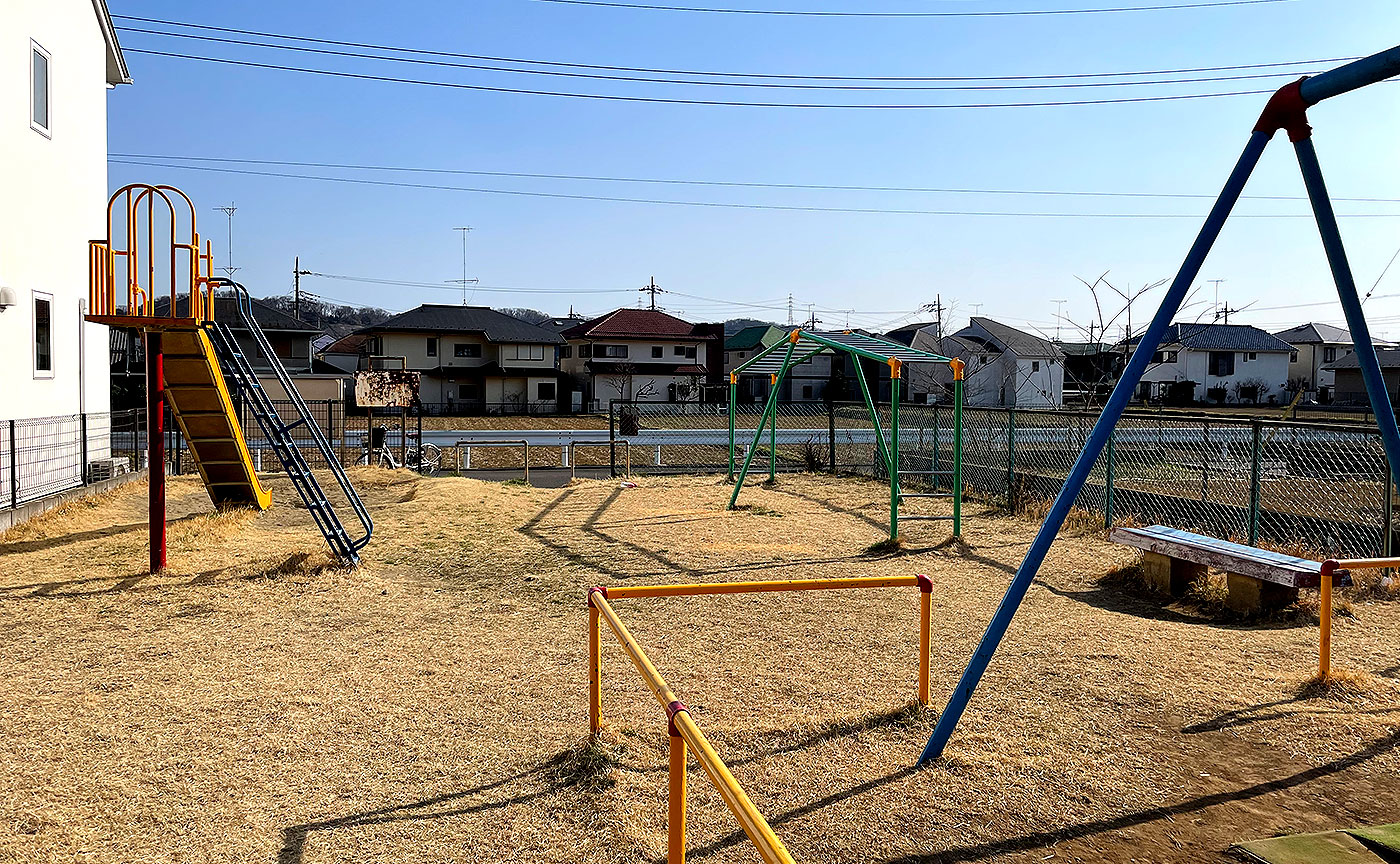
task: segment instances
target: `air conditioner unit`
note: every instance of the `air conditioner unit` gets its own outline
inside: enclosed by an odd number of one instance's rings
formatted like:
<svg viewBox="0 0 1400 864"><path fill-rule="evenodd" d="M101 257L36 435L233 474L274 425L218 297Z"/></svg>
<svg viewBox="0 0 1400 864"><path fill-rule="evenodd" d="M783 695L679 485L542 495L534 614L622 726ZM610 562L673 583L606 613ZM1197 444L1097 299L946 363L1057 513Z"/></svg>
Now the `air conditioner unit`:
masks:
<svg viewBox="0 0 1400 864"><path fill-rule="evenodd" d="M89 482L98 482L108 480L129 472L129 460L124 457L118 457L91 461L88 466L88 474Z"/></svg>

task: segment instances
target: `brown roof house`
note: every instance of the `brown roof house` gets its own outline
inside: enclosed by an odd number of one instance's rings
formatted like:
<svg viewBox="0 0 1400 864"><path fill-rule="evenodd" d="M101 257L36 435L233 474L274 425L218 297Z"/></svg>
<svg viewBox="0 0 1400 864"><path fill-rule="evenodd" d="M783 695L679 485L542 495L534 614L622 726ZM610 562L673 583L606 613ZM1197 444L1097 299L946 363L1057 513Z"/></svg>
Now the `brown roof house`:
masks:
<svg viewBox="0 0 1400 864"><path fill-rule="evenodd" d="M567 328L561 334L566 341L560 356L560 371L570 376L588 409L603 410L611 400L667 402L703 402L706 388L720 385L723 373L723 324L694 324L657 310L623 308Z"/></svg>

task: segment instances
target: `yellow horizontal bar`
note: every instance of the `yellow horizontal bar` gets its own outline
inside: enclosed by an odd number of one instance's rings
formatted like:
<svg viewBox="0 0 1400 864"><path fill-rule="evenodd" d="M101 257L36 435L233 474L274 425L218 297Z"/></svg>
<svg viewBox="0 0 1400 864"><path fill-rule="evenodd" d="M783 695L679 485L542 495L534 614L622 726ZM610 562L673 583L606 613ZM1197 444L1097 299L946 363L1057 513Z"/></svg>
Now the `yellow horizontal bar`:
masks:
<svg viewBox="0 0 1400 864"><path fill-rule="evenodd" d="M916 576L900 577L856 577L832 579L805 579L669 585L635 586L611 586L606 589L608 598L659 597L789 591L895 587L911 587L919 585Z"/></svg>
<svg viewBox="0 0 1400 864"><path fill-rule="evenodd" d="M715 785L725 803L735 815L746 834L755 845L765 864L793 864L791 856L696 725L686 710L674 714L673 723ZM604 597L596 591L591 597L591 601L617 638L662 707L668 710L678 699Z"/></svg>
<svg viewBox="0 0 1400 864"><path fill-rule="evenodd" d="M1341 569L1367 569L1400 568L1400 558L1369 558L1367 559L1340 559L1336 561Z"/></svg>

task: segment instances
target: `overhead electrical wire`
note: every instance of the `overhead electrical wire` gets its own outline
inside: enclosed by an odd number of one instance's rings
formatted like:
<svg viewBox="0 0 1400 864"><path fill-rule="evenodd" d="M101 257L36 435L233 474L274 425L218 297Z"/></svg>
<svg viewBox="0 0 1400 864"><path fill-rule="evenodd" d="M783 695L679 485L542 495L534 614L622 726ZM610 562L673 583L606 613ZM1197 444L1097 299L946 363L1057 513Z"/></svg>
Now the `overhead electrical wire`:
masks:
<svg viewBox="0 0 1400 864"><path fill-rule="evenodd" d="M382 61L435 67L567 78L669 85L759 89L876 92L949 91L1051 90L1155 86L1282 78L1311 73L1302 71L1288 71L1182 78L1164 78L1124 81L1105 81L1099 80L1075 82L994 84L949 83L933 84L831 84L696 80L535 69L524 69L393 56L292 45L282 45L235 38L158 31L145 28L122 27L124 32L329 56Z"/></svg>
<svg viewBox="0 0 1400 864"><path fill-rule="evenodd" d="M982 217L1142 219L1201 219L1201 214L1125 213L1098 213L908 209L812 206L643 198L428 184L349 177L335 177L305 174L113 158L109 163L181 170L288 179L300 179L331 183L525 197L655 205L767 211L895 215ZM1269 219L1312 218L1310 213L1292 214L1238 214L1233 218L1265 218ZM1343 218L1397 218L1400 214L1384 213L1337 214Z"/></svg>
<svg viewBox="0 0 1400 864"><path fill-rule="evenodd" d="M305 161L130 153L111 153L111 158L284 166L288 167L495 177L621 183L795 190L946 194L1009 195L1031 196L1214 200L1218 195L1198 193L1112 192L1072 190L981 189L977 188L828 184L812 184L697 180L522 172L513 172ZM1400 198L1335 196L1330 200L1354 203L1400 203ZM1242 195L1240 200L1281 201L1308 201L1307 196Z"/></svg>
<svg viewBox="0 0 1400 864"><path fill-rule="evenodd" d="M127 15L112 15L114 19L257 37L422 55L530 65L655 74L714 77L761 78L788 80L865 81L978 81L1087 79L1121 77L1171 75L1334 64L1360 59L1356 56L1262 63L1115 72L1069 73L1042 75L963 76L862 76L794 74L691 70L553 61L443 51L294 35ZM136 28L118 27L123 30Z"/></svg>
<svg viewBox="0 0 1400 864"><path fill-rule="evenodd" d="M123 53L136 54L276 71L294 72L318 76L484 92L632 103L735 107L845 110L947 110L1062 107L1093 105L1148 103L1270 94L1273 90L1242 90L1174 95L1020 102L952 103L846 103L768 102L736 100L709 100L576 92L504 87L329 70L130 47L125 47Z"/></svg>
<svg viewBox="0 0 1400 864"><path fill-rule="evenodd" d="M608 0L532 0L538 2L579 6L634 10L717 14L856 18L969 18L1077 15L1201 9L1269 4L1294 0L1211 0L1207 2L1049 10L1019 10L974 12L918 11L909 12L883 11L852 12L846 11L784 10L681 6Z"/></svg>

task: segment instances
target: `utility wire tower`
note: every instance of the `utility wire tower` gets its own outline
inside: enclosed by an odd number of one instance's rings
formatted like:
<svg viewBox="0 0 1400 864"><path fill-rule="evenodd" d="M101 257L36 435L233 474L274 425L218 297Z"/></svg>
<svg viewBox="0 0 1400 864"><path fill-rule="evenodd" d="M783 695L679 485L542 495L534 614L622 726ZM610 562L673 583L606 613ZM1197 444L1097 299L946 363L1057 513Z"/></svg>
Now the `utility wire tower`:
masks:
<svg viewBox="0 0 1400 864"><path fill-rule="evenodd" d="M790 328L795 323L793 305L793 295L789 292L788 299L788 312L787 323Z"/></svg>
<svg viewBox="0 0 1400 864"><path fill-rule="evenodd" d="M294 276L294 316L301 320L301 300L300 275L313 275L311 270L302 270L299 265L299 255L294 258L293 278Z"/></svg>
<svg viewBox="0 0 1400 864"><path fill-rule="evenodd" d="M467 277L467 233L474 229L468 225L451 229L462 232L462 277L458 280L445 280L450 283L460 285L463 292L463 306L468 305L468 286L479 284L480 279Z"/></svg>
<svg viewBox="0 0 1400 864"><path fill-rule="evenodd" d="M639 293L645 293L650 295L649 302L649 307L651 311L657 311L656 298L657 293L667 293L655 284L654 276L651 277L648 285L639 289Z"/></svg>
<svg viewBox="0 0 1400 864"><path fill-rule="evenodd" d="M1053 299L1049 302L1056 304L1056 320L1055 341L1058 342L1061 340L1061 333L1062 311L1063 305L1068 302L1066 299Z"/></svg>
<svg viewBox="0 0 1400 864"><path fill-rule="evenodd" d="M226 214L227 218L227 266L221 268L230 279L240 268L232 266L232 228L233 216L237 209L234 203L232 202L225 207L213 208Z"/></svg>
<svg viewBox="0 0 1400 864"><path fill-rule="evenodd" d="M1219 300L1219 285L1223 282L1228 280L1222 279L1209 280L1214 286L1214 298L1212 306L1212 312L1217 321L1220 317L1219 312L1220 305Z"/></svg>

